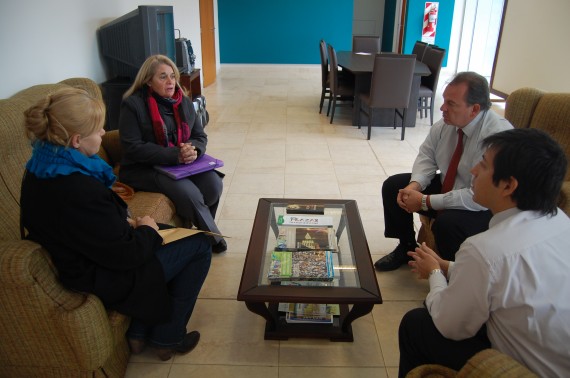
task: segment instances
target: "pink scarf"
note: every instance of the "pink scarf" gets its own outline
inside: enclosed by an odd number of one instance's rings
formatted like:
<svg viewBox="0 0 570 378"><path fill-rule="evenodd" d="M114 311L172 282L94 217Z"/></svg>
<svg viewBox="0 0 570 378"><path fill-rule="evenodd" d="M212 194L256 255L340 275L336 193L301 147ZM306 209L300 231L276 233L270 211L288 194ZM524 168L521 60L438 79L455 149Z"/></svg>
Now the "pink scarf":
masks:
<svg viewBox="0 0 570 378"><path fill-rule="evenodd" d="M153 95L153 90L149 86L147 100L154 132L157 144L164 146L174 146L173 141L168 140L166 126L159 111L157 102ZM177 88L172 99L176 102L173 103L173 112L177 128L177 137L178 143L185 143L190 137L190 129L184 115L182 108L178 109L183 99L183 94L179 87Z"/></svg>

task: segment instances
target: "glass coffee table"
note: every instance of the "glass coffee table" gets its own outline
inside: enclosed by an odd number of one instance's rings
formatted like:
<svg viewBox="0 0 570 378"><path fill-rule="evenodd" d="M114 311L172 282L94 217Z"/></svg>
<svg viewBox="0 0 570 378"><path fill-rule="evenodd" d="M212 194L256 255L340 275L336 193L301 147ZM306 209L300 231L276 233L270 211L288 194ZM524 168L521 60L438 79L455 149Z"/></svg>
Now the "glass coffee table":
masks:
<svg viewBox="0 0 570 378"><path fill-rule="evenodd" d="M248 309L266 319L265 340L285 340L291 337L328 338L332 341L354 341L351 324L354 320L371 312L374 304L381 304L382 300L368 246L356 202L352 200L340 200L261 198L259 201L240 284L237 299L245 302ZM332 217L338 247L338 251L334 254L334 278L331 282L320 281L315 287L315 281L269 281L268 276L272 254L277 242L279 217L286 214L286 207L290 204L298 204L323 205L324 215ZM333 324L297 323L288 323L285 319L285 313L279 311L279 303L338 304L340 308L340 316L334 316Z"/></svg>

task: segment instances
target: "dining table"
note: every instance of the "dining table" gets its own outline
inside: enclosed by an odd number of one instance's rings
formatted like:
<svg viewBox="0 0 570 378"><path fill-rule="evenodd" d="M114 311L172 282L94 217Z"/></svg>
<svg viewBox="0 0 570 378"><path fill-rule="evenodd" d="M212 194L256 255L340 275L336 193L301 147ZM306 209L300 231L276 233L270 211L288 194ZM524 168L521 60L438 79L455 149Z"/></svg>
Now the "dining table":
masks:
<svg viewBox="0 0 570 378"><path fill-rule="evenodd" d="M352 124L356 126L363 125L361 122L365 121L364 126L369 120L360 120L360 103L359 94L364 93L369 93L371 84L371 79L375 58L375 54L354 53L351 51L337 51L337 57L338 65L345 71L352 73L355 78L355 95L353 107ZM421 77L432 75L429 67L424 63L416 60L409 104L404 121L405 127L415 127ZM378 109L373 112L372 121L372 126L394 126L394 111L390 109ZM396 116L396 126L401 126L400 118Z"/></svg>

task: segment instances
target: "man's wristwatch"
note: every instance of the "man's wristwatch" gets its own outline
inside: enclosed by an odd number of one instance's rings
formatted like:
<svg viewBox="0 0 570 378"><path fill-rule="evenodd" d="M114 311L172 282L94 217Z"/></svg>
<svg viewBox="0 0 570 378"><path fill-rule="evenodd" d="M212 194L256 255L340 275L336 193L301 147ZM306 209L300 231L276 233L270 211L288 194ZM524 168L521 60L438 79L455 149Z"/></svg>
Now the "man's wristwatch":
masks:
<svg viewBox="0 0 570 378"><path fill-rule="evenodd" d="M429 209L427 205L427 195L422 195L421 204L421 210L424 211L428 211Z"/></svg>

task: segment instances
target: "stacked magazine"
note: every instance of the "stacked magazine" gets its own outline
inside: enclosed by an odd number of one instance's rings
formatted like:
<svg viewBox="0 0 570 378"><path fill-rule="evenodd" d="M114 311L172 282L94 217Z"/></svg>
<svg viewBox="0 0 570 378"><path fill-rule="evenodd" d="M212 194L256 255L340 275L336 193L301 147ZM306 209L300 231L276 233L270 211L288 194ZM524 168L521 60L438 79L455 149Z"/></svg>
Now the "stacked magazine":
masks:
<svg viewBox="0 0 570 378"><path fill-rule="evenodd" d="M279 311L286 313L285 319L287 323L309 323L332 324L335 315L340 315L340 309L338 304L315 304L293 303L279 303Z"/></svg>
<svg viewBox="0 0 570 378"><path fill-rule="evenodd" d="M338 247L332 217L319 214L308 214L296 213L292 216L289 212L287 215L280 215L277 220L278 226L278 233L275 247L271 255L268 277L269 281L330 281L334 280L333 253L338 251Z"/></svg>
<svg viewBox="0 0 570 378"><path fill-rule="evenodd" d="M277 244L275 249L279 251L323 250L334 251L338 250L336 239L335 230L331 227L322 226L318 227L306 227L284 226L280 226L277 238Z"/></svg>
<svg viewBox="0 0 570 378"><path fill-rule="evenodd" d="M310 281L315 280L328 281L332 281L334 277L333 260L331 251L326 251L318 250L316 251L273 251L271 257L271 264L269 269L268 278L271 281L294 281L305 280Z"/></svg>

